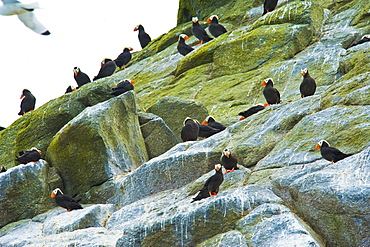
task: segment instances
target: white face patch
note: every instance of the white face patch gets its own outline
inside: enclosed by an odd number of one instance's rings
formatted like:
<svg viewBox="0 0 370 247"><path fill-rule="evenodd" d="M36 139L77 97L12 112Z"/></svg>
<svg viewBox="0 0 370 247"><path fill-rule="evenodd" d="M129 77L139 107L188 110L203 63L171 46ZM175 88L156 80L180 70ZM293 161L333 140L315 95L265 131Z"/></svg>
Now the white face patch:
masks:
<svg viewBox="0 0 370 247"><path fill-rule="evenodd" d="M53 192L56 196L58 192L59 190L62 195L64 193L58 188L57 188L53 190Z"/></svg>
<svg viewBox="0 0 370 247"><path fill-rule="evenodd" d="M198 22L198 18L196 17L192 17L192 22Z"/></svg>
<svg viewBox="0 0 370 247"><path fill-rule="evenodd" d="M216 170L220 170L222 166L220 164L216 164L215 167Z"/></svg>

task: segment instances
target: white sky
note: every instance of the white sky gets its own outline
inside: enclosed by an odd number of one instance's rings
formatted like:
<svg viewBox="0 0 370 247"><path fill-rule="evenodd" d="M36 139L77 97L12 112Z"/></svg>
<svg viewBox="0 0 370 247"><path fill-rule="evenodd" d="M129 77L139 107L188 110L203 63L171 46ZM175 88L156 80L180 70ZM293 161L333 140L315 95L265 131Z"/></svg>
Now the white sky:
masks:
<svg viewBox="0 0 370 247"><path fill-rule="evenodd" d="M7 127L17 119L21 101L20 96L24 88L29 89L36 98L36 108L51 100L64 94L66 89L69 85L77 86L73 77L73 67L77 66L92 79L98 73L101 60L107 57L114 59L121 53L124 47L133 47L135 52L141 49L137 36L138 32L133 31L136 25L142 24L149 35L154 39L176 26L176 20L179 0L105 0L101 1L89 0L38 0L42 9L35 10L35 14L39 21L45 25L52 34L48 36L42 36L25 27L16 16L0 16L0 112L0 126ZM22 3L30 3L35 1L25 0Z"/></svg>

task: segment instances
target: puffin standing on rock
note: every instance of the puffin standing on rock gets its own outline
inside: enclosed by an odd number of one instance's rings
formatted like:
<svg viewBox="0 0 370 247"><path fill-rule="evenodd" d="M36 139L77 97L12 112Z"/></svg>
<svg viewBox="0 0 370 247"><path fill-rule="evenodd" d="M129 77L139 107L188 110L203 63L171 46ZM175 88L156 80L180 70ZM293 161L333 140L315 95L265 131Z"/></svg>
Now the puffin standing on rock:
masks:
<svg viewBox="0 0 370 247"><path fill-rule="evenodd" d="M117 67L115 63L115 62L108 58L105 58L101 63L101 67L99 71L97 76L95 76L93 80L95 81L95 80L99 79L112 75L115 71Z"/></svg>
<svg viewBox="0 0 370 247"><path fill-rule="evenodd" d="M82 87L81 86L90 82L91 82L91 81L88 75L81 71L79 67L74 67L73 71L74 73L74 78L78 86L78 87Z"/></svg>
<svg viewBox="0 0 370 247"><path fill-rule="evenodd" d="M271 12L276 8L278 1L279 0L264 0L264 11L262 15L264 15L269 12Z"/></svg>
<svg viewBox="0 0 370 247"><path fill-rule="evenodd" d="M141 47L143 48L147 46L151 40L151 37L145 32L144 27L141 24L137 25L134 29L134 31L139 31L138 37Z"/></svg>
<svg viewBox="0 0 370 247"><path fill-rule="evenodd" d="M223 150L220 160L221 164L226 170L226 171L224 174L231 172L232 172L239 169L237 166L237 161L236 157L235 157L231 154L230 150L226 148L226 149Z"/></svg>
<svg viewBox="0 0 370 247"><path fill-rule="evenodd" d="M76 201L71 197L68 195L63 194L63 193L59 188L55 188L57 189L54 189L51 195L52 198L55 198L55 202L61 207L67 209L68 213L69 212L73 210L82 209L84 208Z"/></svg>
<svg viewBox="0 0 370 247"><path fill-rule="evenodd" d="M259 104L255 106L253 106L250 108L244 111L239 113L238 115L242 116L238 119L240 120L243 120L248 117L260 111L265 109L265 106L263 104Z"/></svg>
<svg viewBox="0 0 370 247"><path fill-rule="evenodd" d="M219 129L221 131L225 130L226 128L224 125L218 122L216 122L215 118L212 116L208 116L202 123L202 125L207 125L212 127L216 129Z"/></svg>
<svg viewBox="0 0 370 247"><path fill-rule="evenodd" d="M184 121L183 125L184 125L181 131L181 137L184 142L191 141L196 141L199 133L199 124L197 121L190 118L186 118Z"/></svg>
<svg viewBox="0 0 370 247"><path fill-rule="evenodd" d="M20 156L14 160L20 162L20 164L26 164L32 162L38 162L41 157L42 152L36 148L34 146L31 150L24 152L19 152L19 154Z"/></svg>
<svg viewBox="0 0 370 247"><path fill-rule="evenodd" d="M126 68L126 66L130 60L131 60L132 56L130 52L131 51L133 51L133 48L129 47L125 47L123 50L123 51L114 61L119 69L121 70Z"/></svg>
<svg viewBox="0 0 370 247"><path fill-rule="evenodd" d="M21 108L19 113L17 114L19 115L23 115L30 111L32 111L35 109L35 105L36 99L28 89L24 89L20 98L22 99L20 107Z"/></svg>
<svg viewBox="0 0 370 247"><path fill-rule="evenodd" d="M307 68L304 69L300 71L303 77L303 80L300 86L301 97L303 98L305 97L314 95L314 94L316 90L316 83L314 79L309 75Z"/></svg>
<svg viewBox="0 0 370 247"><path fill-rule="evenodd" d="M323 158L331 162L329 163L332 164L338 161L348 157L352 155L353 154L346 154L335 148L334 147L330 147L329 143L325 140L322 140L318 142L315 147L317 150L320 149L321 154Z"/></svg>
<svg viewBox="0 0 370 247"><path fill-rule="evenodd" d="M133 87L134 81L126 79L119 82L116 87L112 88L111 96L112 95L117 96L126 92L134 89L134 85Z"/></svg>
<svg viewBox="0 0 370 247"><path fill-rule="evenodd" d="M194 36L200 40L200 43L195 46L197 46L207 42L213 39L210 37L209 36L203 27L199 24L198 19L197 17L193 17L192 20L192 26L191 30Z"/></svg>
<svg viewBox="0 0 370 247"><path fill-rule="evenodd" d="M220 130L212 127L208 125L199 125L199 132L198 136L203 138L207 138L219 132L220 132Z"/></svg>
<svg viewBox="0 0 370 247"><path fill-rule="evenodd" d="M213 15L209 17L206 22L209 23L210 23L209 28L209 32L215 37L217 37L227 32L226 28L220 24L218 22L218 17L217 15Z"/></svg>
<svg viewBox="0 0 370 247"><path fill-rule="evenodd" d="M363 35L365 36L361 36L363 37L358 41L350 46L351 47L358 45L363 43L368 42L370 41L370 35Z"/></svg>
<svg viewBox="0 0 370 247"><path fill-rule="evenodd" d="M195 201L212 196L216 196L218 194L219 188L222 183L224 179L222 171L222 167L220 164L216 164L215 167L215 169L216 173L212 176L208 178L203 187L199 192L197 196L195 197L191 203L193 203Z"/></svg>
<svg viewBox="0 0 370 247"><path fill-rule="evenodd" d="M263 94L267 102L268 103L263 105L266 106L267 106L271 104L279 104L280 102L280 95L279 91L275 88L273 86L273 81L271 78L267 78L260 84L265 87L263 91Z"/></svg>
<svg viewBox="0 0 370 247"><path fill-rule="evenodd" d="M179 37L178 42L177 49L180 54L184 56L188 54L189 53L194 50L193 48L185 43L185 39L186 41L189 37L185 34L180 34Z"/></svg>

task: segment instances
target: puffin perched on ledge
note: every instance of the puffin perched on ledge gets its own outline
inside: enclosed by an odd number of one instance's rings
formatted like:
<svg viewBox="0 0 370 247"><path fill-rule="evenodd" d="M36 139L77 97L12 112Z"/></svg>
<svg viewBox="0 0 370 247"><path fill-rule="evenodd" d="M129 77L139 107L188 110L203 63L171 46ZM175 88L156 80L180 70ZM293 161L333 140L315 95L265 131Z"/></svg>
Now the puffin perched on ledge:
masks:
<svg viewBox="0 0 370 247"><path fill-rule="evenodd" d="M108 58L105 58L101 63L101 67L99 71L97 76L95 76L93 80L95 81L95 80L99 79L112 75L115 71L117 67L115 62Z"/></svg>
<svg viewBox="0 0 370 247"><path fill-rule="evenodd" d="M303 98L305 97L314 95L314 94L316 90L316 83L314 79L309 75L307 68L304 69L300 71L303 77L303 80L300 86L301 97Z"/></svg>
<svg viewBox="0 0 370 247"><path fill-rule="evenodd" d="M192 20L192 26L191 30L194 36L200 40L200 43L196 45L200 45L209 41L213 39L210 37L209 36L203 27L199 24L198 19L197 17L193 17Z"/></svg>
<svg viewBox="0 0 370 247"><path fill-rule="evenodd" d="M145 32L144 27L141 24L137 25L134 29L134 31L139 31L138 37L141 47L143 48L147 46L151 40L151 37Z"/></svg>
<svg viewBox="0 0 370 247"><path fill-rule="evenodd" d="M203 138L207 138L219 132L220 132L220 130L212 127L208 125L200 125L199 123L199 132L198 136Z"/></svg>
<svg viewBox="0 0 370 247"><path fill-rule="evenodd" d="M51 195L52 198L55 198L55 202L61 207L67 209L68 213L69 212L73 210L82 209L84 208L76 201L71 197L68 195L63 194L63 193L59 188L55 188L57 189L54 189Z"/></svg>
<svg viewBox="0 0 370 247"><path fill-rule="evenodd" d="M279 91L275 88L273 86L273 81L271 78L267 78L260 84L265 87L263 91L263 94L267 102L268 103L263 105L266 106L272 104L279 104L280 102L280 95Z"/></svg>
<svg viewBox="0 0 370 247"><path fill-rule="evenodd" d="M211 128L219 129L221 131L225 130L226 128L224 125L218 122L216 122L215 118L212 116L208 116L202 123L202 125L207 125L213 127Z"/></svg>
<svg viewBox="0 0 370 247"><path fill-rule="evenodd" d="M196 141L199 133L199 124L197 121L190 118L186 118L184 121L183 125L184 125L181 131L181 137L184 142L189 141Z"/></svg>
<svg viewBox="0 0 370 247"><path fill-rule="evenodd" d="M195 201L212 196L216 196L218 194L219 188L222 183L224 179L222 171L222 167L220 164L216 164L215 167L215 169L216 173L212 176L208 178L203 187L199 192L197 196L195 197L191 203L193 203Z"/></svg>
<svg viewBox="0 0 370 247"><path fill-rule="evenodd" d="M125 47L123 50L123 52L118 55L118 56L114 61L119 69L121 70L126 68L126 66L129 62L131 60L132 56L130 51L133 51L133 48L129 47Z"/></svg>
<svg viewBox="0 0 370 247"><path fill-rule="evenodd" d="M23 115L26 113L35 109L35 105L36 99L28 89L24 89L20 98L22 99L20 107L21 108L19 113L17 114L19 115Z"/></svg>
<svg viewBox="0 0 370 247"><path fill-rule="evenodd" d="M38 162L41 157L42 152L36 148L34 146L31 150L24 152L19 152L19 154L20 156L14 160L20 162L20 164L26 164L32 162Z"/></svg>
<svg viewBox="0 0 370 247"><path fill-rule="evenodd" d="M262 15L264 15L269 12L271 12L276 8L278 1L279 0L264 0L264 11Z"/></svg>
<svg viewBox="0 0 370 247"><path fill-rule="evenodd" d="M91 82L91 81L88 75L81 71L79 67L74 67L73 71L74 73L74 78L78 86L78 87L82 87L81 86L90 82Z"/></svg>
<svg viewBox="0 0 370 247"><path fill-rule="evenodd" d="M352 155L353 154L346 154L337 149L333 147L330 147L329 143L325 140L322 140L317 143L315 148L318 150L319 148L323 158L331 162L329 163L332 164L338 161L348 157Z"/></svg>
<svg viewBox="0 0 370 247"><path fill-rule="evenodd" d="M194 50L193 48L185 43L185 39L186 41L189 37L185 34L180 34L179 37L178 42L177 49L180 54L184 56L188 54L189 53Z"/></svg>
<svg viewBox="0 0 370 247"><path fill-rule="evenodd" d="M230 150L226 148L226 149L223 150L220 160L221 164L226 170L226 171L224 174L231 172L232 172L239 169L237 166L237 161L236 157L235 157L231 154Z"/></svg>
<svg viewBox="0 0 370 247"><path fill-rule="evenodd" d="M218 23L218 17L217 15L213 15L209 17L206 22L209 23L210 23L209 28L209 32L215 37L217 37L227 32L226 28L222 25Z"/></svg>
<svg viewBox="0 0 370 247"><path fill-rule="evenodd" d="M117 96L126 92L134 89L134 85L133 87L134 81L127 79L126 79L119 82L116 87L112 88L111 96L112 95Z"/></svg>
<svg viewBox="0 0 370 247"><path fill-rule="evenodd" d="M260 111L265 109L265 106L262 104L258 104L258 105L250 107L250 108L244 111L239 113L238 115L242 116L238 119L240 120L243 120L248 117Z"/></svg>

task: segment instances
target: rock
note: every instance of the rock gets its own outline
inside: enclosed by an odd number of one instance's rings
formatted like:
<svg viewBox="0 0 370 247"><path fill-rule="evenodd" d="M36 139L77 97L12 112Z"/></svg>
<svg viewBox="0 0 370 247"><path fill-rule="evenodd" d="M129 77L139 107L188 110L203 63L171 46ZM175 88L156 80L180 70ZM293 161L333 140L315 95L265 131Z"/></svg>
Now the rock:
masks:
<svg viewBox="0 0 370 247"><path fill-rule="evenodd" d="M47 151L47 158L54 167L59 171L64 183L65 193L73 196L87 191L93 186L99 185L116 175L125 171L134 170L148 159L143 138L139 126L134 93L130 91L119 96L86 109L77 116L64 127L54 138Z"/></svg>
<svg viewBox="0 0 370 247"><path fill-rule="evenodd" d="M208 116L208 112L206 108L202 104L198 103L194 100L178 98L179 97L165 97L146 110L162 118L167 125L173 132L178 140L182 140L180 135L183 124L186 117L189 117L193 119L196 119L201 122Z"/></svg>
<svg viewBox="0 0 370 247"><path fill-rule="evenodd" d="M30 218L45 211L53 206L52 202L50 199L50 192L48 184L49 180L48 174L49 172L49 166L43 159L36 163L30 163L26 165L21 165L7 170L6 172L0 173L0 206L2 210L2 214L0 216L0 228L7 224L18 220Z"/></svg>
<svg viewBox="0 0 370 247"><path fill-rule="evenodd" d="M164 153L174 146L179 142L176 137L171 130L166 124L163 119L153 114L149 113L144 113L140 112L139 115L140 128L143 135L144 140L149 159L156 157Z"/></svg>

